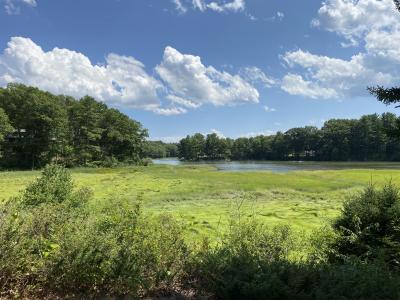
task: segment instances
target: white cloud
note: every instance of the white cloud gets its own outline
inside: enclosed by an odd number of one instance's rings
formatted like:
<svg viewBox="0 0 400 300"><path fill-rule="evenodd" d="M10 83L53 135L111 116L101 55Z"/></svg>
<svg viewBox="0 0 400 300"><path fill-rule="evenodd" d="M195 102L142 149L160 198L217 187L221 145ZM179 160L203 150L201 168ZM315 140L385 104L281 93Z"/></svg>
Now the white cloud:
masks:
<svg viewBox="0 0 400 300"><path fill-rule="evenodd" d="M20 6L21 4L26 5L32 7L36 7L37 5L36 1L34 0L2 0L1 2L5 3L4 4L4 8L7 14L12 15L19 14L21 9Z"/></svg>
<svg viewBox="0 0 400 300"><path fill-rule="evenodd" d="M187 54L183 54L171 47L166 47L162 62L156 67L156 71L164 82L168 85L169 89L170 98L183 99L192 105L212 104L216 106L231 105L248 102L258 103L259 99L259 93L251 84L238 75L232 75L224 71L219 71L211 66L205 66L201 61L200 57Z"/></svg>
<svg viewBox="0 0 400 300"><path fill-rule="evenodd" d="M215 133L219 138L226 138L224 134L220 131L216 129L211 129L211 133Z"/></svg>
<svg viewBox="0 0 400 300"><path fill-rule="evenodd" d="M285 15L283 12L278 11L275 15L271 16L272 17L265 18L265 20L270 22L281 21L284 19Z"/></svg>
<svg viewBox="0 0 400 300"><path fill-rule="evenodd" d="M182 139L186 137L184 136L167 136L163 137L150 137L149 140L152 141L161 141L165 143L177 143Z"/></svg>
<svg viewBox="0 0 400 300"><path fill-rule="evenodd" d="M271 108L267 106L263 106L263 107L266 112L276 112L276 109L275 108Z"/></svg>
<svg viewBox="0 0 400 300"><path fill-rule="evenodd" d="M282 83L282 89L291 94L307 96L311 98L338 98L362 96L367 94L366 87L373 85L394 85L400 80L400 13L396 10L392 0L329 0L323 3L318 13L318 18L312 21L313 25L335 33L344 38L345 42L341 42L342 46L348 47L362 44L363 49L348 59L341 59L314 54L301 50L286 53L282 58L290 68L301 68L302 75L289 73L285 76Z"/></svg>
<svg viewBox="0 0 400 300"><path fill-rule="evenodd" d="M166 96L167 99L176 104L179 105L189 108L197 108L201 106L200 104L183 98L172 94L170 94Z"/></svg>
<svg viewBox="0 0 400 300"><path fill-rule="evenodd" d="M121 56L114 54L108 54L105 65L94 65L87 57L80 53L66 49L55 48L46 52L29 38L13 37L0 57L0 87L10 82L17 82L38 87L57 94L66 94L77 97L90 95L100 100L122 105L150 110L156 109L160 104L157 94L157 90L162 88L162 83L147 74L142 63L132 57Z"/></svg>
<svg viewBox="0 0 400 300"><path fill-rule="evenodd" d="M230 11L234 12L243 11L245 8L245 1L243 0L234 0L230 2L217 3L219 2L212 2L208 4L207 3L207 8L208 8L214 11L221 12L226 12Z"/></svg>
<svg viewBox="0 0 400 300"><path fill-rule="evenodd" d="M283 79L281 88L288 93L292 95L299 95L312 98L314 99L319 98L324 98L324 99L337 97L335 90L330 88L324 88L313 82L304 80L302 76L288 73L290 74L285 75Z"/></svg>
<svg viewBox="0 0 400 300"><path fill-rule="evenodd" d="M176 107L166 108L158 107L153 109L153 112L160 115L169 116L177 115L182 114L187 112L188 111L184 108L180 107Z"/></svg>
<svg viewBox="0 0 400 300"><path fill-rule="evenodd" d="M172 1L175 5L176 10L180 13L185 14L187 11L186 5L185 7L182 2L180 1L182 0L172 0Z"/></svg>
<svg viewBox="0 0 400 300"><path fill-rule="evenodd" d="M264 136L269 136L277 134L275 130L263 130L265 131L254 132L250 132L243 134L241 134L235 137L236 138L245 137L249 138L263 135Z"/></svg>
<svg viewBox="0 0 400 300"><path fill-rule="evenodd" d="M170 0L175 4L175 8L181 13L186 13L188 6L195 10L198 10L202 12L209 10L214 11L219 13L232 12L239 12L245 10L245 0L229 0L219 1L197 0Z"/></svg>
<svg viewBox="0 0 400 300"><path fill-rule="evenodd" d="M160 80L147 73L144 65L133 57L111 54L107 55L103 64L93 64L84 54L66 49L55 48L49 51L45 51L30 39L21 37L12 37L0 58L0 86L4 86L9 83L16 82L38 87L56 94L66 94L78 98L89 95L99 100L118 106L129 107L151 111L157 114L170 116L185 113L190 109L195 109L204 104L209 103L217 106L228 105L233 105L246 102L257 103L259 98L258 90L240 76L218 71L211 66L207 67L202 64L199 56L185 55L170 47L166 48L162 62L155 69L160 76Z"/></svg>
<svg viewBox="0 0 400 300"><path fill-rule="evenodd" d="M255 83L260 83L264 85L264 86L268 88L273 86L276 84L276 80L272 78L267 76L260 68L253 66L251 67L246 67L241 69L240 71L240 75L244 78L250 82Z"/></svg>
<svg viewBox="0 0 400 300"><path fill-rule="evenodd" d="M334 32L344 37L354 45L367 34L372 31L379 31L388 29L399 26L400 19L400 15L396 9L392 0L329 0L324 2L318 12L318 18L312 21L312 25L322 28L329 31Z"/></svg>

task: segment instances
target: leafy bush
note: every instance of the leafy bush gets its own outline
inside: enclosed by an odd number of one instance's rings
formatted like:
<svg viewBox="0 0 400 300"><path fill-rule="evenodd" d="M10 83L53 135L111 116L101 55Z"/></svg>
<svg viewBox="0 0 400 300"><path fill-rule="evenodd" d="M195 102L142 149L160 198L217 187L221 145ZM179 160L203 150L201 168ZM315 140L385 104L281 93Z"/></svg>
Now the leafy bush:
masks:
<svg viewBox="0 0 400 300"><path fill-rule="evenodd" d="M400 196L399 189L390 182L380 190L371 185L366 188L363 193L345 202L341 216L336 221L333 226L337 236L334 242L331 246L334 251L331 259L347 260L356 258L366 261L370 261L381 259L389 263L393 266L400 266Z"/></svg>
<svg viewBox="0 0 400 300"><path fill-rule="evenodd" d="M66 169L56 165L47 165L42 172L42 176L28 186L24 192L21 198L21 202L25 205L37 206L43 203L61 203L71 198L73 191L73 184L71 176Z"/></svg>
<svg viewBox="0 0 400 300"><path fill-rule="evenodd" d="M192 260L190 273L192 274L196 289L214 296L218 299L400 299L400 276L393 273L384 265L376 264L363 264L359 262L349 262L336 264L306 260L295 260L291 254L295 251L303 251L302 245L288 227L277 227L270 229L257 223L252 222L244 224L235 224L219 245L213 246L205 243ZM324 240L319 239L319 243L323 246Z"/></svg>
<svg viewBox="0 0 400 300"><path fill-rule="evenodd" d="M191 271L195 276L201 289L208 291L222 299L260 299L264 297L266 290L270 292L270 299L281 298L285 296L284 290L280 285L278 277L281 272L287 272L281 269L277 262L288 262L290 253L294 250L296 242L291 232L289 227L277 227L270 229L255 221L240 223L233 223L228 233L224 235L220 244L216 246L211 246L206 241L194 259L192 266L193 270Z"/></svg>
<svg viewBox="0 0 400 300"><path fill-rule="evenodd" d="M160 288L169 288L181 276L187 253L180 228L177 223L167 216L154 217L142 215L140 201L128 201L117 199L94 208L88 203L91 193L86 189L74 191L71 177L65 169L57 166L49 166L43 172L41 177L27 187L20 197L11 200L1 207L0 230L0 290L9 295L13 294L18 297L22 292L28 295L40 293L66 295L79 294L102 295L123 295L128 294L135 297Z"/></svg>

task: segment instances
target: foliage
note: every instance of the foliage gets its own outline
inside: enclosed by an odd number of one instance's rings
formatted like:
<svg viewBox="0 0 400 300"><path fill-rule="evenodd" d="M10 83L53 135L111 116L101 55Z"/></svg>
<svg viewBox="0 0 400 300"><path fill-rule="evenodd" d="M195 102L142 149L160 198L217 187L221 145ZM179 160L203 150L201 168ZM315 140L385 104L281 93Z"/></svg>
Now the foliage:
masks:
<svg viewBox="0 0 400 300"><path fill-rule="evenodd" d="M396 163L318 163L317 167L329 170L288 172L284 174L265 172L219 172L209 166L170 166L160 165L119 167L111 169L97 168L76 168L70 170L74 180L80 186L87 186L94 190L94 197L90 202L95 208L102 202L114 198L116 194L134 200L139 194L143 194L143 206L146 211L157 214L167 211L185 224L185 235L191 239L198 240L204 236L215 237L218 231L228 229L230 212L238 200L243 201L243 208L246 213L256 212L257 216L270 226L289 223L296 229L310 231L319 227L328 219L335 218L340 212L343 200L348 193L354 193L369 183L372 178L379 188L391 177L397 182L400 177L400 164ZM14 196L39 175L38 171L14 171L0 173L0 200ZM314 163L304 162L300 164L305 168L314 168ZM286 163L290 166L298 163Z"/></svg>
<svg viewBox="0 0 400 300"><path fill-rule="evenodd" d="M282 227L270 229L255 223L237 224L232 227L229 233L223 236L221 243L213 247L206 243L192 259L190 273L195 279L197 290L205 291L219 299L397 299L400 295L400 276L387 269L385 265L353 263L316 263L310 260L296 260L290 257L291 252L303 250L297 240L304 237L296 237L288 228ZM324 245L326 241L319 239L319 244Z"/></svg>
<svg viewBox="0 0 400 300"><path fill-rule="evenodd" d="M67 170L57 166L49 166L43 171L43 175L34 182L16 199L12 199L2 206L0 221L0 289L3 296L23 297L22 293L38 295L42 293L69 296L78 294L101 295L129 295L136 297L150 291L171 286L182 273L187 250L182 238L180 226L168 216L151 217L142 215L140 201L129 201L114 199L93 210L88 203L91 193L86 189L74 191Z"/></svg>
<svg viewBox="0 0 400 300"><path fill-rule="evenodd" d="M375 114L363 116L358 120L335 119L327 120L321 129L311 126L290 129L284 133L279 132L270 136L242 137L235 140L219 137L215 134L210 134L205 137L199 133L182 139L178 145L179 158L189 160L199 160L203 159L214 160L223 159L246 160L308 160L331 161L400 161L400 136L396 134L400 123L400 119L390 113L386 113L379 116Z"/></svg>
<svg viewBox="0 0 400 300"><path fill-rule="evenodd" d="M253 221L246 223L240 223L232 224L229 232L222 237L220 244L216 246L211 246L206 240L192 263L193 271L190 273L195 274L201 289L208 291L215 295L219 299L257 299L268 290L268 286L276 285L279 282L273 278L276 274L272 274L270 278L265 272L269 272L264 268L278 261L288 259L289 254L294 248L294 242L288 227L279 227L269 230L262 225ZM278 297L270 293L268 293L271 299ZM281 286L275 286L276 291L280 290ZM279 296L283 295L278 292Z"/></svg>
<svg viewBox="0 0 400 300"><path fill-rule="evenodd" d="M94 202L88 188L76 189L67 170L59 166L50 165L18 196L2 204L0 211L0 297L29 298L61 297L94 298L113 296L145 297L180 289L196 293L195 297L203 295L221 299L398 299L400 295L400 276L394 259L399 252L396 245L398 212L397 208L399 193L390 183L382 189L370 188L345 204L342 214L332 229L326 228L311 236L312 244L308 243L309 237L287 226L267 226L255 216L248 220L243 201L227 228L216 240L206 239L201 243L192 245L185 241L182 225L175 219L165 214L151 215L143 210L144 194L126 195L130 200L108 197ZM241 186L232 181L238 174L233 174L227 180L237 189L258 179L276 186L278 175L246 174ZM348 247L340 249L341 241L348 241L344 226L355 232L352 225L359 224L380 224L365 231ZM99 169L95 170L81 169L80 184L86 186L96 173L101 179L99 184L104 186L106 178L117 170ZM120 169L112 181L114 186L124 187L116 178L124 178L130 182L135 181L127 174L141 178L146 176L139 167ZM184 181L188 176L190 181L205 175L194 168L176 169ZM156 186L161 190L168 168L153 166L157 178ZM308 176L304 173L281 179L287 185ZM207 171L211 182L221 186L220 173ZM299 195L292 192L288 197L276 199L281 203L284 198L285 206ZM322 176L330 184L329 173L322 172L310 177L317 179ZM260 184L256 191L242 196L261 196ZM322 194L308 194L307 203ZM275 189L267 197L270 203L273 195L282 193ZM350 180L349 175L342 172L341 182ZM368 255L357 249L365 249L365 245L370 245ZM332 174L332 181L339 176L337 172ZM204 186L199 186L204 198ZM356 173L355 178L361 177L363 173ZM358 217L362 223L353 223ZM90 184L98 192L96 184ZM308 186L311 191L316 186Z"/></svg>
<svg viewBox="0 0 400 300"><path fill-rule="evenodd" d="M143 148L144 156L150 158L158 158L177 157L178 155L178 148L177 144L173 143L165 143L161 141L146 141Z"/></svg>
<svg viewBox="0 0 400 300"><path fill-rule="evenodd" d="M131 119L117 110L109 108L105 105L88 96L76 101L73 97L57 96L39 89L18 84L9 84L6 89L0 88L0 139L7 133L7 137L2 144L2 155L1 166L9 168L19 168L24 169L42 167L48 163L55 161L61 161L69 166L82 165L93 165L93 162L101 162L111 158L121 162L137 163L143 156L143 144L148 132L138 122ZM7 118L14 129L6 126L7 122ZM6 115L2 114L3 110Z"/></svg>
<svg viewBox="0 0 400 300"><path fill-rule="evenodd" d="M55 165L48 165L43 169L41 177L29 185L25 190L21 198L21 201L23 205L37 206L44 203L51 202L61 203L69 200L72 195L73 182L70 174L63 168L59 166Z"/></svg>
<svg viewBox="0 0 400 300"><path fill-rule="evenodd" d="M8 117L4 110L1 107L0 110L0 142L3 142L6 135L11 133L15 130L14 129L11 125Z"/></svg>
<svg viewBox="0 0 400 300"><path fill-rule="evenodd" d="M349 260L355 257L364 261L383 260L393 266L400 267L400 193L398 188L390 182L381 189L378 189L371 185L365 189L363 193L347 200L344 204L342 214L335 222L333 226L337 235L331 246L333 250L331 259Z"/></svg>
<svg viewBox="0 0 400 300"><path fill-rule="evenodd" d="M381 86L376 86L378 87L369 87L368 89L371 94L377 97L378 100L388 105L396 103L400 101L400 89L399 87L385 88Z"/></svg>

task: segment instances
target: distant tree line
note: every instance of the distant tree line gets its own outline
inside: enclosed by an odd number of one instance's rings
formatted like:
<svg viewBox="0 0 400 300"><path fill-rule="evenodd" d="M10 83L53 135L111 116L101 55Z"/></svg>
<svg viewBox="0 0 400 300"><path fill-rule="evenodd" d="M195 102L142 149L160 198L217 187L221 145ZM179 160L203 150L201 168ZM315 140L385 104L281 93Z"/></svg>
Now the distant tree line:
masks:
<svg viewBox="0 0 400 300"><path fill-rule="evenodd" d="M70 166L99 165L105 165L120 162L135 163L140 161L147 132L140 123L132 119L115 109L109 108L104 104L88 96L82 98L78 100L68 96L57 96L39 89L18 84L10 84L5 88L0 88L0 165L4 168L39 168L51 162L58 161Z"/></svg>
<svg viewBox="0 0 400 300"><path fill-rule="evenodd" d="M248 138L244 137L236 139L222 138L213 133L206 136L199 133L186 137L179 142L178 149L178 157L187 160L217 160L222 159L245 160L310 160L333 161L400 161L400 136L398 132L400 119L391 113L385 113L380 116L376 114L363 116L359 119L332 119L326 122L321 129L311 126L293 128L283 133L279 132L274 135L266 136L262 135Z"/></svg>
<svg viewBox="0 0 400 300"><path fill-rule="evenodd" d="M145 142L143 152L145 157L150 158L160 158L177 157L178 155L178 144L176 143L167 143L160 141L147 141Z"/></svg>

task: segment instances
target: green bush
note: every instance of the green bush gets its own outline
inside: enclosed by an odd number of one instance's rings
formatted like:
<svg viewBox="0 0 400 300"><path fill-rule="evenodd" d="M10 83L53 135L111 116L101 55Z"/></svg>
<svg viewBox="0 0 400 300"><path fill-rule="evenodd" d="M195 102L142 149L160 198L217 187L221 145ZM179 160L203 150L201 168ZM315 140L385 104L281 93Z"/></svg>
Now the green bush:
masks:
<svg viewBox="0 0 400 300"><path fill-rule="evenodd" d="M20 197L9 201L1 207L0 230L0 290L6 295L38 295L42 293L64 295L84 294L89 295L128 295L136 297L161 288L169 289L182 275L187 255L187 250L183 240L180 226L168 216L153 217L142 215L140 201L130 201L115 199L93 208L88 202L91 194L87 189L74 191L71 177L65 169L55 166L49 166L43 172L41 177L27 187Z"/></svg>
<svg viewBox="0 0 400 300"><path fill-rule="evenodd" d="M287 296L279 281L279 275L285 276L281 272L285 272L277 262L288 262L290 253L295 249L296 241L289 227L277 227L270 229L255 221L239 223L233 223L228 233L224 235L220 244L211 246L206 241L193 260L191 273L195 275L199 289L207 291L221 299L260 299L265 297L266 290L270 292L270 299L281 299Z"/></svg>
<svg viewBox="0 0 400 300"><path fill-rule="evenodd" d="M22 195L21 200L24 205L36 206L45 203L61 203L70 199L73 193L73 184L71 176L67 170L60 166L56 165L47 165L44 169L40 178L39 178L28 186Z"/></svg>
<svg viewBox="0 0 400 300"><path fill-rule="evenodd" d="M337 219L333 225L337 237L330 246L334 251L332 252L331 259L347 260L356 258L364 261L383 260L393 266L400 267L400 196L399 189L390 182L381 189L378 189L371 185L365 189L363 193L345 202L341 216Z"/></svg>
<svg viewBox="0 0 400 300"><path fill-rule="evenodd" d="M195 289L211 295L218 299L380 299L400 299L400 276L388 269L385 264L372 263L367 264L356 261L341 263L330 263L308 259L295 260L296 254L304 250L303 245L299 240L304 238L296 236L288 227L277 227L270 229L256 222L234 224L218 245L211 246L207 243L198 251L190 265L190 273L195 284ZM325 251L325 234L315 238Z"/></svg>

